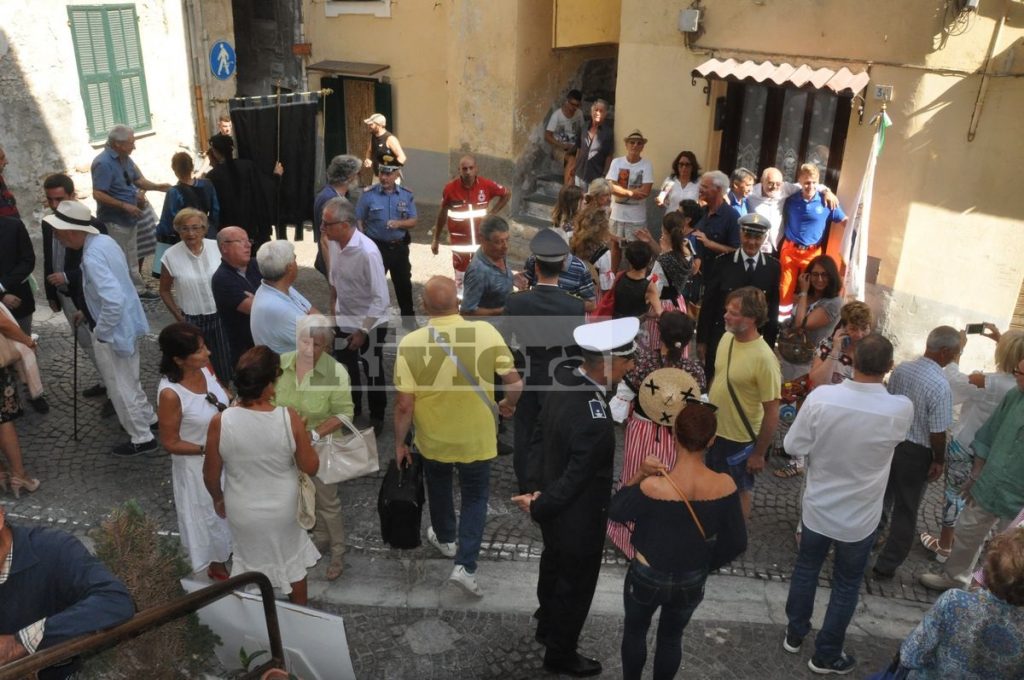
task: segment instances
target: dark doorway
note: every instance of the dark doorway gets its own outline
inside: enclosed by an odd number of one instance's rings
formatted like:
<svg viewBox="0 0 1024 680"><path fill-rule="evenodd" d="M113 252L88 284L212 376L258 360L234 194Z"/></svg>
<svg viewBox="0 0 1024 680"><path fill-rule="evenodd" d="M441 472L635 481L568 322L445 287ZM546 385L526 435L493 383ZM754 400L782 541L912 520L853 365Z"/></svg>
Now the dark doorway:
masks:
<svg viewBox="0 0 1024 680"><path fill-rule="evenodd" d="M333 93L325 98L324 111L324 153L325 163L329 163L330 159L339 154L350 154L360 158L365 158L370 133L363 121L375 112L383 114L387 120L387 130L398 135L397 123L393 114L391 85L375 79L345 76L326 76L321 79L321 87L333 89ZM368 185L372 180L371 169L364 169L360 176L361 184Z"/></svg>

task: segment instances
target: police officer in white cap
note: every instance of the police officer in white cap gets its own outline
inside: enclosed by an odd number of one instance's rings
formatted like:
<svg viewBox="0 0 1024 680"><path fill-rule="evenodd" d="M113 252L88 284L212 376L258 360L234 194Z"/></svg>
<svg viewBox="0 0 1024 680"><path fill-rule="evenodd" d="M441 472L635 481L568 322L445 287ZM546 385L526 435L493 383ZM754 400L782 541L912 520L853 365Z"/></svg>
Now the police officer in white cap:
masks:
<svg viewBox="0 0 1024 680"><path fill-rule="evenodd" d="M600 674L601 663L577 652L578 637L589 612L601 564L613 472L615 437L607 401L613 393L613 387L633 365L634 339L640 326L637 318L632 317L579 326L573 336L583 355L583 363L577 368L564 367L555 372L556 391L549 395L541 414L528 465L528 482L535 490L512 499L541 526L544 543L537 590L540 604L536 639L545 646L544 669L579 677Z"/></svg>
<svg viewBox="0 0 1024 680"><path fill-rule="evenodd" d="M565 240L552 229L541 229L531 240L530 247L534 260L535 287L510 294L504 307L506 340L516 348L517 366L525 376L525 390L518 404L515 416L513 464L520 492L532 491L527 484L527 463L532 435L545 399L552 387L552 375L557 365L572 354L569 349L574 346L573 331L584 323L585 302L559 287L559 278L569 247Z"/></svg>

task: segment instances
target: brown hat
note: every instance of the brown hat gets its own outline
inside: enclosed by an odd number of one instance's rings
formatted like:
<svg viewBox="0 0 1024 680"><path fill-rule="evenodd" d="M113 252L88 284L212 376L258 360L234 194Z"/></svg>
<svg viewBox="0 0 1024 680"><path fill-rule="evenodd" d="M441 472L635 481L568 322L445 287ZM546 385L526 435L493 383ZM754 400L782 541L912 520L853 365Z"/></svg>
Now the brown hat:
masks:
<svg viewBox="0 0 1024 680"><path fill-rule="evenodd" d="M645 415L656 424L671 427L678 413L685 408L687 399L700 399L700 385L690 373L677 368L661 368L648 375L641 384L639 390L639 401Z"/></svg>
<svg viewBox="0 0 1024 680"><path fill-rule="evenodd" d="M648 140L643 135L639 129L634 129L631 133L624 138L625 142L635 141L639 141L642 143L646 143Z"/></svg>

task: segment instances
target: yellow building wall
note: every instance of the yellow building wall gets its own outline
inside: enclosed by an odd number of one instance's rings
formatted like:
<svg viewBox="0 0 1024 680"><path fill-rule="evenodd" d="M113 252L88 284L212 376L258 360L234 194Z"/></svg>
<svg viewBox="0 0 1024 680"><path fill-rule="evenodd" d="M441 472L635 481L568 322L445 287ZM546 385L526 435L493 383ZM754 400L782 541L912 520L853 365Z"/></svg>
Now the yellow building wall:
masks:
<svg viewBox="0 0 1024 680"><path fill-rule="evenodd" d="M549 0L554 9L553 26L553 47L558 48L618 43L620 28L621 0Z"/></svg>
<svg viewBox="0 0 1024 680"><path fill-rule="evenodd" d="M722 0L707 4L702 20L704 33L690 50L675 27L679 4L665 0L623 0L616 101L616 139L638 126L650 140L645 153L660 173L680 149L692 148L702 161L717 154L711 147L713 106L706 106L702 80L690 87L690 70L709 58L798 63L871 72L864 124L859 126L854 105L838 194L851 213L873 131L867 122L880 106L870 92L874 84L894 85L895 98L888 108L893 121L876 173L869 253L881 261L877 284L885 293L879 303L890 316L892 328L921 341L930 326L988 320L1005 326L1016 303L1024 268L1019 254L1024 243L1015 167L1024 150L1019 113L1024 105L1024 78L991 78L975 140L969 143L966 136L983 78L969 73L982 70L1000 15L1010 13L994 48L993 69L1005 73L1024 73L1024 5L1003 0L984 3L963 35L945 35L942 1L825 3L802 0L778 0L761 3Z"/></svg>

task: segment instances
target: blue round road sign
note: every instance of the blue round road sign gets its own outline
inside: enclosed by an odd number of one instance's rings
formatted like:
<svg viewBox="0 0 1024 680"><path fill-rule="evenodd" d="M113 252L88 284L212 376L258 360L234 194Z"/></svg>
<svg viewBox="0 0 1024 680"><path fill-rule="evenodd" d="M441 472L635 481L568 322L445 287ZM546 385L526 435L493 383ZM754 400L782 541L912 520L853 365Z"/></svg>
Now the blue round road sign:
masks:
<svg viewBox="0 0 1024 680"><path fill-rule="evenodd" d="M226 41L221 40L213 44L210 53L210 66L212 74L217 78L224 81L234 75L236 68L236 54L231 44Z"/></svg>

